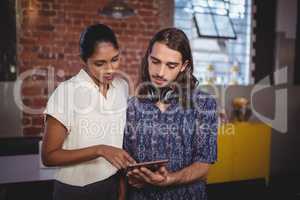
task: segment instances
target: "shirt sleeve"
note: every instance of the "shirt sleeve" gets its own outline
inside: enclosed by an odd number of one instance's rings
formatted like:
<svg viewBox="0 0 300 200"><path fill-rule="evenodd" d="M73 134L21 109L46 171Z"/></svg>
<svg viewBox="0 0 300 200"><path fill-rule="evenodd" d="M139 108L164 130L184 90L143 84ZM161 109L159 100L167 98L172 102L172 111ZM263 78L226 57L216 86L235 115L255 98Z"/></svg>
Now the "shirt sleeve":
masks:
<svg viewBox="0 0 300 200"><path fill-rule="evenodd" d="M196 102L196 127L192 142L192 150L193 162L200 162L212 164L217 160L217 145L218 123L217 106L216 102L214 98L206 94L198 95Z"/></svg>
<svg viewBox="0 0 300 200"><path fill-rule="evenodd" d="M70 87L68 87L66 83L61 83L53 92L48 100L46 108L43 113L44 113L44 119L46 119L46 116L49 115L53 117L60 122L60 123L64 125L68 132L69 134L71 130L72 114L72 103L70 103L71 98L70 93L71 95Z"/></svg>

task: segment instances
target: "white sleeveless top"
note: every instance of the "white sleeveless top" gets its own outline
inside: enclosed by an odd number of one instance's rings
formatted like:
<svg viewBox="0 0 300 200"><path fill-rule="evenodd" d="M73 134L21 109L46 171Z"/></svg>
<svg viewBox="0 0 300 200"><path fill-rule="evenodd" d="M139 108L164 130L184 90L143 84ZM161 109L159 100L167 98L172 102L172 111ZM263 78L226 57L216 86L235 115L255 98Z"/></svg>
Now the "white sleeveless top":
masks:
<svg viewBox="0 0 300 200"><path fill-rule="evenodd" d="M128 85L123 79L115 78L107 93L106 99L99 91L99 88L93 81L87 73L82 69L79 73L70 79L60 84L52 94L49 99L46 108L44 112L45 116L50 115L62 123L68 129L68 134L63 144L63 149L69 150L82 148L101 144L110 145L116 147L122 148L123 139L123 135L126 119L126 113L128 94ZM57 172L55 177L58 181L75 186L82 186L106 179L118 172L116 168L103 158L99 157L100 158L74 165L60 167Z"/></svg>

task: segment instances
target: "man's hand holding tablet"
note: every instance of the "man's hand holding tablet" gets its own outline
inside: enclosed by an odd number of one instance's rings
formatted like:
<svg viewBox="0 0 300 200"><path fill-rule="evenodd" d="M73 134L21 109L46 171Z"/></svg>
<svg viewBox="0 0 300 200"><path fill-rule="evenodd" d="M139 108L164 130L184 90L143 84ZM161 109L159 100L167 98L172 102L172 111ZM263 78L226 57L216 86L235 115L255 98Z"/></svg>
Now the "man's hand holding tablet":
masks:
<svg viewBox="0 0 300 200"><path fill-rule="evenodd" d="M168 163L168 160L156 160L158 161L153 161L149 162L134 164L127 168L127 171L128 183L132 186L137 188L141 188L146 186L147 185L163 186L167 186L172 184L176 182L174 174L169 172L168 171L165 165Z"/></svg>

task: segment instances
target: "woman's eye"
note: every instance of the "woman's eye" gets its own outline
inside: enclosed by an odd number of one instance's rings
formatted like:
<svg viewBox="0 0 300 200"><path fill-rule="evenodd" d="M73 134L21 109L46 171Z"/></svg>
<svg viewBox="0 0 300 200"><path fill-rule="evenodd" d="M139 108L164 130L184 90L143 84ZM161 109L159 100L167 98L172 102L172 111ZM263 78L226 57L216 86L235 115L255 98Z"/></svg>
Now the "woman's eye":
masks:
<svg viewBox="0 0 300 200"><path fill-rule="evenodd" d="M116 62L120 59L119 58L116 58L112 59L112 62Z"/></svg>
<svg viewBox="0 0 300 200"><path fill-rule="evenodd" d="M159 64L159 61L152 60L152 63L155 64Z"/></svg>
<svg viewBox="0 0 300 200"><path fill-rule="evenodd" d="M95 66L100 67L101 67L105 64L103 63L96 63Z"/></svg>

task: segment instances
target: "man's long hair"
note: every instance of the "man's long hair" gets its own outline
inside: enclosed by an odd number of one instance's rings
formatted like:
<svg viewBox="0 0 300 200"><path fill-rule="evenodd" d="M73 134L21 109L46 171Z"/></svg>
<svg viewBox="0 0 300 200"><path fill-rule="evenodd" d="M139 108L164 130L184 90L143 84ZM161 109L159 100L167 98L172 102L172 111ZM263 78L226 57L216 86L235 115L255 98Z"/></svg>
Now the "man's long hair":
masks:
<svg viewBox="0 0 300 200"><path fill-rule="evenodd" d="M186 35L182 30L175 28L166 28L156 33L154 37L150 41L146 53L142 60L141 67L140 83L149 83L151 82L148 69L149 68L148 59L149 56L155 43L158 42L165 44L169 48L176 51L180 52L182 56L182 63L188 62L188 63L184 71L179 73L174 83L180 87L181 92L179 96L179 101L184 108L188 108L188 107L192 106L192 100L191 96L198 83L198 82L193 73L194 68L191 49L190 46L189 41ZM138 95L144 95L147 93L147 89L142 89L138 90Z"/></svg>

